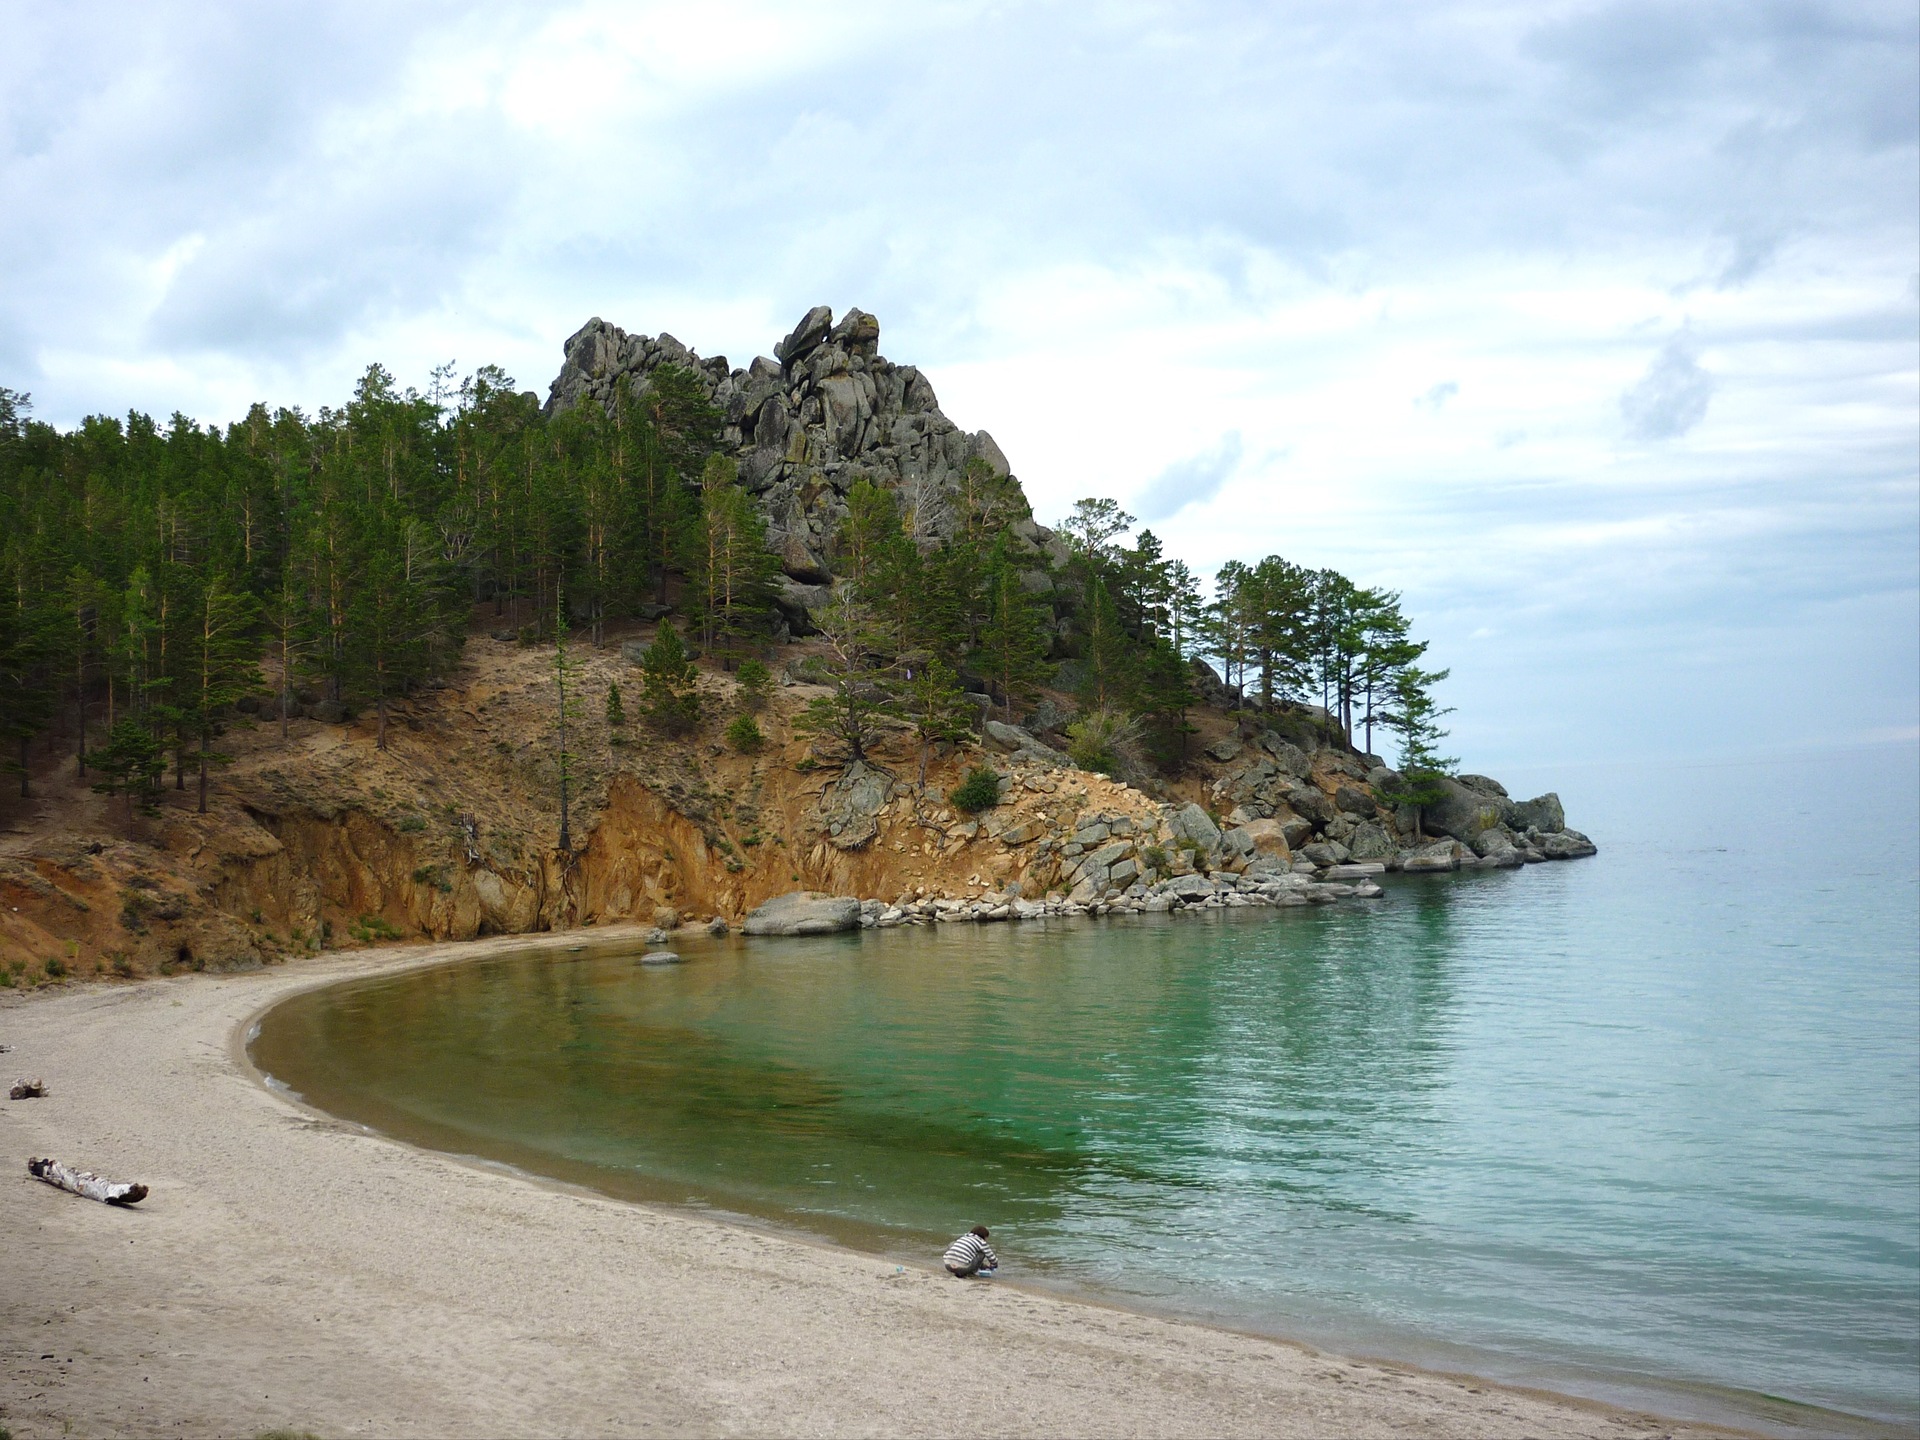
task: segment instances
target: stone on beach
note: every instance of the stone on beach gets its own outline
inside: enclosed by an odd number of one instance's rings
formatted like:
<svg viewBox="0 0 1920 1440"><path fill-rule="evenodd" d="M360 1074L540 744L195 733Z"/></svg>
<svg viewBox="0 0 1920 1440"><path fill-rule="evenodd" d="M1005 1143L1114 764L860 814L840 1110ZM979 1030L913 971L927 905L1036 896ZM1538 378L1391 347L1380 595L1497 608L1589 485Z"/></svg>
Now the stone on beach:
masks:
<svg viewBox="0 0 1920 1440"><path fill-rule="evenodd" d="M837 897L814 891L797 891L773 897L749 913L742 926L742 933L751 936L796 936L834 933L858 928L861 916L861 900L851 897Z"/></svg>

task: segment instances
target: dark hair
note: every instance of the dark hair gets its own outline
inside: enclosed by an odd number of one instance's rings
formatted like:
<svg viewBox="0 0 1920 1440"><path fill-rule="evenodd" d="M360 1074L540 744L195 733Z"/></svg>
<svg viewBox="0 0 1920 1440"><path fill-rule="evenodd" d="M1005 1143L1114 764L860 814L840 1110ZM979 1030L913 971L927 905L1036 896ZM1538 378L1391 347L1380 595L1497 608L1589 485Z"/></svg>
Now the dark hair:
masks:
<svg viewBox="0 0 1920 1440"><path fill-rule="evenodd" d="M981 1225L974 1225L969 1233L982 1239L988 1238L990 1233L988 1227Z"/></svg>

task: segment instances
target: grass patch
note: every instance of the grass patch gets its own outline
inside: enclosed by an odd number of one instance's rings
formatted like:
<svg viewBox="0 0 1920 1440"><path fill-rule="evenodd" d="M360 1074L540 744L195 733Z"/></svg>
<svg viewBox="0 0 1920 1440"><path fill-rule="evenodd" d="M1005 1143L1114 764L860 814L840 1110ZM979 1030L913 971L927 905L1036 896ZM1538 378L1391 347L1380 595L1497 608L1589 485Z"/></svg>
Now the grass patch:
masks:
<svg viewBox="0 0 1920 1440"><path fill-rule="evenodd" d="M363 914L350 929L350 934L356 939L366 943L402 939L403 932L393 926L382 916Z"/></svg>

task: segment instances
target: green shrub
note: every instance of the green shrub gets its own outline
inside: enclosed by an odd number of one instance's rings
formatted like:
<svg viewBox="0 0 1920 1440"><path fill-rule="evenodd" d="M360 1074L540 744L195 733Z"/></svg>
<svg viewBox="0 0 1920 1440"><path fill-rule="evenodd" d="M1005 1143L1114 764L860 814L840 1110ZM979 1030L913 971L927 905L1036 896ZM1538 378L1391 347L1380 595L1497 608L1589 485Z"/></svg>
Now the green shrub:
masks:
<svg viewBox="0 0 1920 1440"><path fill-rule="evenodd" d="M409 833L416 833L424 831L427 827L425 819L417 815L408 815L400 820L397 827L400 832Z"/></svg>
<svg viewBox="0 0 1920 1440"><path fill-rule="evenodd" d="M49 956L44 963L45 973L53 979L64 978L68 973L68 968L64 961L58 956Z"/></svg>
<svg viewBox="0 0 1920 1440"><path fill-rule="evenodd" d="M1166 869L1170 858L1164 848L1157 845L1149 845L1141 850L1141 857L1151 869L1158 871Z"/></svg>
<svg viewBox="0 0 1920 1440"><path fill-rule="evenodd" d="M1116 777L1136 763L1141 730L1137 721L1113 709L1102 707L1088 712L1067 727L1070 757L1079 768Z"/></svg>
<svg viewBox="0 0 1920 1440"><path fill-rule="evenodd" d="M402 932L393 926L380 915L363 914L350 929L350 935L364 943L402 939Z"/></svg>
<svg viewBox="0 0 1920 1440"><path fill-rule="evenodd" d="M750 659L742 662L736 674L736 679L739 686L741 705L750 710L758 710L765 705L771 689L772 677L766 665L758 660Z"/></svg>
<svg viewBox="0 0 1920 1440"><path fill-rule="evenodd" d="M742 753L757 753L765 743L763 733L751 714L742 713L729 723L725 732L726 741Z"/></svg>
<svg viewBox="0 0 1920 1440"><path fill-rule="evenodd" d="M1000 776L990 767L980 766L972 769L962 783L949 792L948 799L957 809L970 814L990 808L998 804L1000 799Z"/></svg>

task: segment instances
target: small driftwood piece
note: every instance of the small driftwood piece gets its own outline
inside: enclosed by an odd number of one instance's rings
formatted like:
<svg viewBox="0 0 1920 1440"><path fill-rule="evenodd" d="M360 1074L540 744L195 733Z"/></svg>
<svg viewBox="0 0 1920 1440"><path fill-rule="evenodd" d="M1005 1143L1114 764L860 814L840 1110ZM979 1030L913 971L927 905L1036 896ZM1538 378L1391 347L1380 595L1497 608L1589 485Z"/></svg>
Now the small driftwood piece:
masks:
<svg viewBox="0 0 1920 1440"><path fill-rule="evenodd" d="M34 1158L27 1161L30 1174L53 1186L84 1197L112 1205L132 1205L147 1197L149 1187L139 1183L113 1182L91 1172L74 1170L50 1158Z"/></svg>
<svg viewBox="0 0 1920 1440"><path fill-rule="evenodd" d="M13 1084L8 1093L8 1098L15 1100L30 1098L44 1098L48 1092L43 1079L20 1079Z"/></svg>

